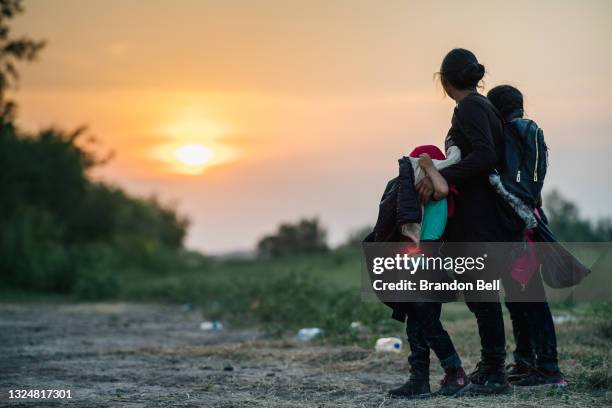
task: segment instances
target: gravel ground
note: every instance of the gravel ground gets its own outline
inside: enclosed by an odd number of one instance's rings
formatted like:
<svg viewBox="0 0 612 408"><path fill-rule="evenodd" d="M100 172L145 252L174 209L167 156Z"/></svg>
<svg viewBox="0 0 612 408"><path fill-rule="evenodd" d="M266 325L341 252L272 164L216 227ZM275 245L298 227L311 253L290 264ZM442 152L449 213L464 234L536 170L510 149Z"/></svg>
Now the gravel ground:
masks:
<svg viewBox="0 0 612 408"><path fill-rule="evenodd" d="M586 402L583 395L568 393L560 397L548 391L531 392L515 391L504 397L459 399L436 398L422 401L389 400L385 391L406 381L406 355L382 355L356 347L337 347L296 343L289 340L271 340L263 338L257 331L227 329L209 333L198 328L202 318L199 312L183 310L179 307L135 304L102 303L53 305L35 304L0 304L0 406L60 406L67 405L83 407L108 406L147 407L192 406L218 407L328 407L483 406L580 406ZM70 389L72 400L8 400L8 389ZM437 371L434 381L441 375Z"/></svg>

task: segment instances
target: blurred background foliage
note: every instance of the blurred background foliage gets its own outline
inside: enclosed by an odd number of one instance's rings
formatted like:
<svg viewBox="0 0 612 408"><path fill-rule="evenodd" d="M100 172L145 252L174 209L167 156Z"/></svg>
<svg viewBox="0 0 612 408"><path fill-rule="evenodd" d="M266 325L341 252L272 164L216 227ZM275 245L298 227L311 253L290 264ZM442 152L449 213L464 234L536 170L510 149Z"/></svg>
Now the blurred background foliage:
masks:
<svg viewBox="0 0 612 408"><path fill-rule="evenodd" d="M172 262L178 265L188 224L187 219L179 215L173 208L162 205L154 198L145 199L132 197L119 188L91 180L87 171L98 163L92 153L79 145L83 130L67 133L54 129L45 130L33 135L20 132L12 122L3 120L0 124L0 241L0 269L4 285L26 289L65 293L82 290L94 282L102 287L100 292L108 292L115 287L113 275L107 275L111 270L141 268L154 271L169 266L163 259L170 253L177 254Z"/></svg>
<svg viewBox="0 0 612 408"><path fill-rule="evenodd" d="M566 242L612 242L612 219L609 217L602 217L596 220L591 220L581 215L577 205L563 196L558 190L553 190L545 196L544 204L550 227L559 241Z"/></svg>
<svg viewBox="0 0 612 408"><path fill-rule="evenodd" d="M170 207L162 205L155 197L146 199L133 197L117 187L92 180L87 171L106 162L95 157L91 139L84 141L85 128L68 133L58 129L47 129L34 134L25 133L15 126L16 104L6 97L7 90L16 87L19 76L17 67L20 62L33 62L45 45L45 41L32 39L26 36L14 36L11 32L9 21L24 11L21 0L0 0L0 274L2 287L43 292L72 293L85 298L98 298L117 295L119 285L118 274L131 269L145 270L151 273L185 265L183 243L189 221Z"/></svg>
<svg viewBox="0 0 612 408"><path fill-rule="evenodd" d="M303 219L294 224L288 223L282 223L278 228L276 233L265 236L257 243L257 255L263 257L275 257L299 254L304 254L325 252L329 249L326 241L327 233L316 217L312 219Z"/></svg>

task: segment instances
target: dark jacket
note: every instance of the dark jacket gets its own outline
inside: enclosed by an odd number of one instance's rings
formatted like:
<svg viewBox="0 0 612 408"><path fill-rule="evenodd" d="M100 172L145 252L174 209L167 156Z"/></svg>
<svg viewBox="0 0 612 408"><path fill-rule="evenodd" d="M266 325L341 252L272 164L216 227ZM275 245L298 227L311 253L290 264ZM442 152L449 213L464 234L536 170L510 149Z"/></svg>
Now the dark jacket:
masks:
<svg viewBox="0 0 612 408"><path fill-rule="evenodd" d="M385 189L379 204L379 209L377 221L373 231L364 240L364 242L397 242L407 240L400 235L400 226L406 223L421 222L422 216L421 207L415 186L414 173L411 162L405 157L399 160L399 175L388 182ZM399 321L404 321L406 315L405 304L396 302L385 302L386 305L393 309L392 318Z"/></svg>
<svg viewBox="0 0 612 408"><path fill-rule="evenodd" d="M421 207L417 193L416 193L413 169L409 159L405 157L399 160L399 175L388 182L379 204L379 209L377 221L372 234L371 241L378 242L393 242L402 241L399 230L400 225L407 223L420 223L422 216Z"/></svg>
<svg viewBox="0 0 612 408"><path fill-rule="evenodd" d="M439 171L449 184L454 184L459 192L455 200L454 216L448 220L444 240L452 242L485 242L516 241L521 239L524 228L524 224L513 211L506 202L501 199L491 186L487 177L501 162L503 155L503 135L502 118L486 97L474 92L460 101L454 111L450 129L446 138L446 149L455 144L460 149L462 161Z"/></svg>

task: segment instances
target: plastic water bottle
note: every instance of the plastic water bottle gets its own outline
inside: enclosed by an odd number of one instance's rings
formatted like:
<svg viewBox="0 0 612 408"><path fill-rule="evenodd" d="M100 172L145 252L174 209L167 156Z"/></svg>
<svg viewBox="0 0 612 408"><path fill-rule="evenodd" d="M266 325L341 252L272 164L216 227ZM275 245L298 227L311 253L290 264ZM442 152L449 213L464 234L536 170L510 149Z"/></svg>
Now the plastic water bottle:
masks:
<svg viewBox="0 0 612 408"><path fill-rule="evenodd" d="M301 341L308 341L322 334L323 333L322 329L318 328L303 328L298 331L297 335L297 339Z"/></svg>
<svg viewBox="0 0 612 408"><path fill-rule="evenodd" d="M375 350L379 352L393 352L400 353L402 346L402 340L398 338L392 337L386 338L380 338L376 341Z"/></svg>
<svg viewBox="0 0 612 408"><path fill-rule="evenodd" d="M223 329L223 324L219 321L205 321L200 324L200 329L206 331L217 331Z"/></svg>

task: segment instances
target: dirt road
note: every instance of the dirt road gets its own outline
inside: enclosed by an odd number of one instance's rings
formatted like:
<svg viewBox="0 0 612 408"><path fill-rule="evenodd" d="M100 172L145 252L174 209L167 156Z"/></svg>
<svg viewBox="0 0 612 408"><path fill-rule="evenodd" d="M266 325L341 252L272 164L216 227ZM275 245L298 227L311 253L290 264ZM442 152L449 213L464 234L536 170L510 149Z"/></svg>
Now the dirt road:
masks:
<svg viewBox="0 0 612 408"><path fill-rule="evenodd" d="M327 406L331 407L480 406L491 406L492 398L450 399L438 398L416 402L388 399L385 395L386 390L406 380L406 355L380 355L361 348L320 346L262 338L256 331L226 329L216 332L206 332L198 329L202 318L199 312L183 310L179 307L107 303L50 305L0 304L0 405L38 407L40 402L29 400L7 400L7 389L70 389L72 400L46 401L44 405L153 407L186 406L224 407ZM531 406L575 406L584 403L583 395L569 393L561 398L546 391L525 393L517 391L495 400L497 407L522 405ZM437 371L432 381L433 388L441 373Z"/></svg>

